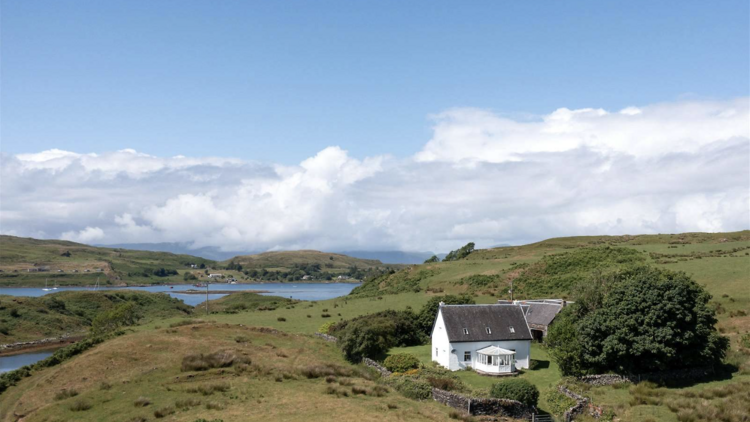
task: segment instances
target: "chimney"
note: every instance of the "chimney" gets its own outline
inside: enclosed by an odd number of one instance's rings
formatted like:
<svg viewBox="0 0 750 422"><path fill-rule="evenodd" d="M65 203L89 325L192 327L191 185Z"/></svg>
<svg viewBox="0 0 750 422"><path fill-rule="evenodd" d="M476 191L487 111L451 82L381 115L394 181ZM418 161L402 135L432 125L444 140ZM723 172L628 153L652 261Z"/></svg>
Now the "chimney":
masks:
<svg viewBox="0 0 750 422"><path fill-rule="evenodd" d="M566 300L562 300L562 307L565 307L567 303L567 302Z"/></svg>
<svg viewBox="0 0 750 422"><path fill-rule="evenodd" d="M440 302L439 303L440 308L441 307L445 305L446 304L442 301Z"/></svg>

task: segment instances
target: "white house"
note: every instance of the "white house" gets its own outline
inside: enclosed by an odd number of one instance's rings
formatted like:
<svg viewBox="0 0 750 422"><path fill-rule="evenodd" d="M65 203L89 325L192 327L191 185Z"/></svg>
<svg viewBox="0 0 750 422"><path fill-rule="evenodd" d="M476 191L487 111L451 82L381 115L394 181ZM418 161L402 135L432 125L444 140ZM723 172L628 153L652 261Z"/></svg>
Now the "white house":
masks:
<svg viewBox="0 0 750 422"><path fill-rule="evenodd" d="M530 349L532 337L521 306L512 304L474 305L445 305L441 303L436 318L431 335L432 341L432 360L444 367L454 371L470 367L478 372L491 375L508 374L516 372L518 368L528 368L530 360Z"/></svg>
<svg viewBox="0 0 750 422"><path fill-rule="evenodd" d="M222 274L218 273L213 273L208 275L209 278L221 278L222 276Z"/></svg>

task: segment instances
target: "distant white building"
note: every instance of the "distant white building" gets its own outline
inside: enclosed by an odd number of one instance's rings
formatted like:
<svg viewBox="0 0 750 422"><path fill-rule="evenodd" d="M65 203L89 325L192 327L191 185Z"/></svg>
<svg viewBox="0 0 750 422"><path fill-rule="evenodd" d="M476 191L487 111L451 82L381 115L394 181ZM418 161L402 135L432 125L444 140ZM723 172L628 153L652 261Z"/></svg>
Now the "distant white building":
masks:
<svg viewBox="0 0 750 422"><path fill-rule="evenodd" d="M494 375L515 373L518 368L528 368L530 361L530 349L532 337L521 306L512 304L478 305L441 305L438 310L432 332L432 360L444 367L454 371L470 367L480 373Z"/></svg>
<svg viewBox="0 0 750 422"><path fill-rule="evenodd" d="M302 280L312 280L312 277L309 275L304 275L302 278Z"/></svg>
<svg viewBox="0 0 750 422"><path fill-rule="evenodd" d="M216 274L209 274L208 277L211 278L221 278L222 276L222 274L218 273L214 273Z"/></svg>
<svg viewBox="0 0 750 422"><path fill-rule="evenodd" d="M345 275L341 275L336 278L339 280L346 280L350 278L350 277Z"/></svg>

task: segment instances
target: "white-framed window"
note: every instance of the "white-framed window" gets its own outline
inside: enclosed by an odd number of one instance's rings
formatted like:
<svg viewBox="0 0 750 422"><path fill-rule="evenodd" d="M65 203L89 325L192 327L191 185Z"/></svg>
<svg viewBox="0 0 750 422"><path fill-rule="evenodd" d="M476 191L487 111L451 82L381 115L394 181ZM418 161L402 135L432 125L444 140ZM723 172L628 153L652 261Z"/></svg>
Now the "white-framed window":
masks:
<svg viewBox="0 0 750 422"><path fill-rule="evenodd" d="M469 333L468 329L466 328L463 329L465 335L468 335Z"/></svg>
<svg viewBox="0 0 750 422"><path fill-rule="evenodd" d="M490 327L486 327L486 332L487 334L491 334L491 330Z"/></svg>
<svg viewBox="0 0 750 422"><path fill-rule="evenodd" d="M515 333L514 327L512 326L507 327L509 328L510 333Z"/></svg>
<svg viewBox="0 0 750 422"><path fill-rule="evenodd" d="M465 351L464 354L464 362L470 362L471 360L471 352L469 351Z"/></svg>

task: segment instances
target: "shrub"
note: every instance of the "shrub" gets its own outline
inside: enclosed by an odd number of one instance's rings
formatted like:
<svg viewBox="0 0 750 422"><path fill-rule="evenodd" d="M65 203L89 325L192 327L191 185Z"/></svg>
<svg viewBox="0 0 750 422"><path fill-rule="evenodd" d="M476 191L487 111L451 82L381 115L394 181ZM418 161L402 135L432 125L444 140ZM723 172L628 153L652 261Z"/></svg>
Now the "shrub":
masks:
<svg viewBox="0 0 750 422"><path fill-rule="evenodd" d="M93 406L91 403L85 400L76 400L75 402L71 404L69 408L70 410L75 412L80 411L86 411L92 408Z"/></svg>
<svg viewBox="0 0 750 422"><path fill-rule="evenodd" d="M750 348L750 334L744 334L740 339L740 343L743 347Z"/></svg>
<svg viewBox="0 0 750 422"><path fill-rule="evenodd" d="M282 317L278 317L277 320L279 322L286 322L286 318Z"/></svg>
<svg viewBox="0 0 750 422"><path fill-rule="evenodd" d="M192 387L187 389L186 391L192 393L199 393L203 395L203 396L207 396L211 395L215 392L224 392L229 391L230 387L228 383L219 383L217 384L204 384L197 387Z"/></svg>
<svg viewBox="0 0 750 422"><path fill-rule="evenodd" d="M165 407L160 409L159 409L154 412L154 416L157 418L162 418L173 414L177 411L172 407Z"/></svg>
<svg viewBox="0 0 750 422"><path fill-rule="evenodd" d="M368 395L369 392L371 392L367 389L363 387L353 386L351 389L352 393L355 395Z"/></svg>
<svg viewBox="0 0 750 422"><path fill-rule="evenodd" d="M432 386L425 382L416 380L406 377L397 377L392 382L393 386L399 393L408 398L418 400L422 400L429 399L432 395Z"/></svg>
<svg viewBox="0 0 750 422"><path fill-rule="evenodd" d="M329 334L331 330L335 323L336 322L331 321L323 323L320 327L319 326L318 333L326 334Z"/></svg>
<svg viewBox="0 0 750 422"><path fill-rule="evenodd" d="M182 361L181 369L183 372L188 371L202 371L214 368L218 368L231 366L234 362L236 358L233 353L224 351L217 352L205 355L203 354L196 354L185 356Z"/></svg>
<svg viewBox="0 0 750 422"><path fill-rule="evenodd" d="M222 410L225 408L224 407L221 403L215 402L209 402L204 406L209 410Z"/></svg>
<svg viewBox="0 0 750 422"><path fill-rule="evenodd" d="M151 404L150 399L149 399L145 397L139 397L138 399L134 401L134 406L137 407L145 407Z"/></svg>
<svg viewBox="0 0 750 422"><path fill-rule="evenodd" d="M112 386L109 382L103 381L100 384L100 390L105 390L103 391L109 390L113 387Z"/></svg>
<svg viewBox="0 0 750 422"><path fill-rule="evenodd" d="M505 399L516 400L528 406L537 406L539 396L539 392L536 386L524 379L508 379L493 385L491 389L490 394L492 397Z"/></svg>
<svg viewBox="0 0 750 422"><path fill-rule="evenodd" d="M450 378L446 378L428 377L427 380L430 385L435 388L448 391L454 390L457 388L457 384L455 380Z"/></svg>
<svg viewBox="0 0 750 422"><path fill-rule="evenodd" d="M327 313L325 313L321 314L321 317L324 318L330 318L331 316L331 315Z"/></svg>
<svg viewBox="0 0 750 422"><path fill-rule="evenodd" d="M200 406L201 402L201 401L197 399L191 398L189 399L177 400L175 403L175 407L179 409L186 410L192 407Z"/></svg>
<svg viewBox="0 0 750 422"><path fill-rule="evenodd" d="M388 310L372 314L362 316L336 324L331 331L338 339L337 345L342 349L347 360L354 363L359 363L363 357L379 359L391 348L397 346L412 346L421 344L425 338L419 330L414 313L410 311L400 311Z"/></svg>
<svg viewBox="0 0 750 422"><path fill-rule="evenodd" d="M396 354L392 355L385 359L384 366L389 370L393 372L405 372L411 369L418 368L420 362L418 358L411 354L405 353L403 354Z"/></svg>
<svg viewBox="0 0 750 422"><path fill-rule="evenodd" d="M77 396L79 394L77 390L73 389L62 389L62 390L58 392L54 395L55 400L63 400L68 398Z"/></svg>

